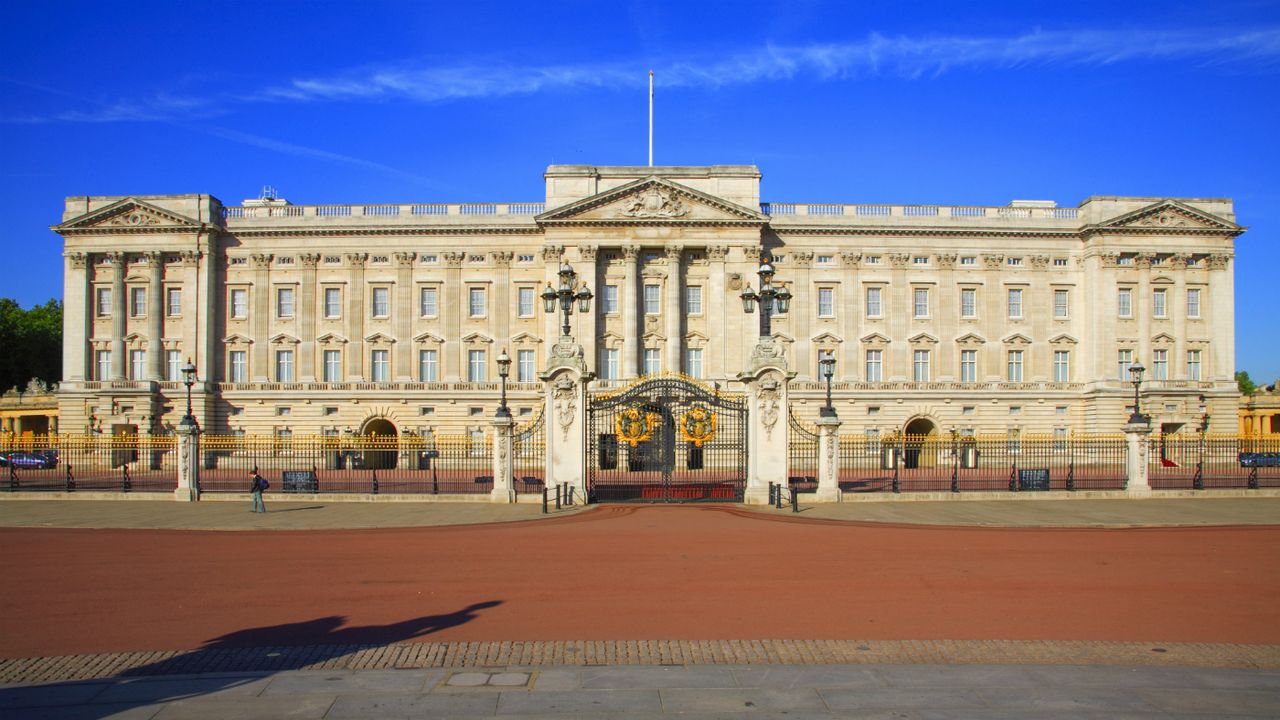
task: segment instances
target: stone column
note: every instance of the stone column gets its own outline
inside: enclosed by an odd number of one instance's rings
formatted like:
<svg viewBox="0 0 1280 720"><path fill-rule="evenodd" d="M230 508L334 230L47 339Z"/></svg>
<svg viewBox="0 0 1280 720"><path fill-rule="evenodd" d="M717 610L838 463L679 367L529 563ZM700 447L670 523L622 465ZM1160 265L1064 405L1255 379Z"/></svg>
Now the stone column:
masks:
<svg viewBox="0 0 1280 720"><path fill-rule="evenodd" d="M594 296L590 313L583 314L578 312L576 305L573 311L576 322L575 338L582 347L584 356L590 367L600 362L597 339L599 334L598 322L602 291L598 283L597 263L598 247L591 245L583 245L577 247L579 260L574 266L579 282L588 284Z"/></svg>
<svg viewBox="0 0 1280 720"><path fill-rule="evenodd" d="M175 500L187 502L198 501L200 497L199 482L199 441L200 431L198 426L180 423L177 427L178 439L178 467L177 486L175 492Z"/></svg>
<svg viewBox="0 0 1280 720"><path fill-rule="evenodd" d="M202 325L211 326L204 332L208 336L222 336L212 328L218 315L217 306L227 301L225 287L216 295L206 286L201 283L200 264L201 254L199 250L186 250L178 255L182 268L182 289L181 350L184 364L189 360L197 366L198 374L212 380L218 377L214 358L202 352L198 336ZM226 357L216 360L219 367L225 362ZM225 318L221 324L221 330L226 330ZM216 263L212 262L206 263L211 266Z"/></svg>
<svg viewBox="0 0 1280 720"><path fill-rule="evenodd" d="M368 253L348 253L346 257L349 272L346 305L346 318L345 322L349 336L349 342L346 350L345 363L348 382L361 382L365 377L364 369L366 362L364 356L363 345L365 316L365 268L368 257Z"/></svg>
<svg viewBox="0 0 1280 720"><path fill-rule="evenodd" d="M806 377L816 382L819 378L812 351L812 329L813 318L817 311L812 284L812 265L814 253L810 251L795 251L788 254L788 264L795 266L794 287L794 294L789 315L792 319L790 327L795 336L795 360L800 377Z"/></svg>
<svg viewBox="0 0 1280 720"><path fill-rule="evenodd" d="M1152 297L1151 270L1154 254L1140 254L1134 259L1138 270L1138 284L1132 304L1138 330L1138 345L1135 360L1141 361L1150 371L1154 370L1151 337L1153 301ZM1166 310L1170 299L1166 298ZM1153 379L1154 373L1147 377Z"/></svg>
<svg viewBox="0 0 1280 720"><path fill-rule="evenodd" d="M553 348L547 371L540 376L546 384L545 428L546 436L546 484L548 488L565 483L574 489L575 497L581 502L586 502L586 388L593 375L586 370L581 346L563 338Z"/></svg>
<svg viewBox="0 0 1280 720"><path fill-rule="evenodd" d="M681 299L682 279L681 257L684 249L678 245L671 245L664 248L667 267L667 273L663 311L665 324L664 333L667 338L665 349L664 366L670 370L683 370L681 359L681 351L683 343L682 320L685 311Z"/></svg>
<svg viewBox="0 0 1280 720"><path fill-rule="evenodd" d="M1151 492L1149 481L1148 453L1151 430L1151 423L1129 423L1124 426L1127 452L1126 464L1127 480L1126 491L1131 496L1149 496Z"/></svg>
<svg viewBox="0 0 1280 720"><path fill-rule="evenodd" d="M462 358L461 331L462 316L468 311L463 293L461 266L466 254L462 252L447 252L442 254L446 267L443 304L440 309L444 319L443 380L449 383L460 383L465 365Z"/></svg>
<svg viewBox="0 0 1280 720"><path fill-rule="evenodd" d="M729 355L730 340L728 335L729 329L726 307L732 305L727 297L726 259L729 247L725 246L707 246L706 251L710 266L707 292L704 301L708 327L720 331L723 342L713 343L707 350L704 360L707 377L720 380L727 379L727 359Z"/></svg>
<svg viewBox="0 0 1280 720"><path fill-rule="evenodd" d="M1189 379L1186 360L1188 347L1186 333L1187 316L1186 303L1187 292L1186 283L1186 262L1190 256L1183 254L1174 254L1169 260L1175 282L1171 296L1166 301L1167 316L1172 320L1175 341L1170 360L1170 379Z"/></svg>
<svg viewBox="0 0 1280 720"><path fill-rule="evenodd" d="M112 295L111 380L121 380L126 378L126 353L124 340L126 324L127 300L124 280L126 271L127 257L125 253L117 251L107 254L111 258L112 270Z"/></svg>
<svg viewBox="0 0 1280 720"><path fill-rule="evenodd" d="M839 429L842 423L837 416L821 416L816 423L819 431L818 486L815 501L820 502L839 502L841 498L839 486Z"/></svg>
<svg viewBox="0 0 1280 720"><path fill-rule="evenodd" d="M90 370L93 359L89 353L88 340L96 310L93 306L94 299L90 287L90 256L81 252L67 254L64 269L64 283L65 305L63 316L63 378L73 382L83 381L93 376Z"/></svg>
<svg viewBox="0 0 1280 720"><path fill-rule="evenodd" d="M249 302L249 321L250 333L253 341L252 350L251 371L253 382L268 382L274 380L273 359L270 355L269 329L271 316L274 310L269 281L269 270L273 255L258 253L250 256L252 276L251 296Z"/></svg>
<svg viewBox="0 0 1280 720"><path fill-rule="evenodd" d="M622 248L625 265L625 279L620 293L622 306L623 336L621 371L624 378L638 377L638 361L640 344L638 334L638 308L641 300L639 282L638 262L640 251L640 246L629 245ZM676 368L667 367L663 369L670 371Z"/></svg>
<svg viewBox="0 0 1280 720"><path fill-rule="evenodd" d="M164 254L154 251L147 253L149 277L147 310L148 314L147 323L148 328L147 351L147 379L154 381L165 380L164 369L164 347L163 343L164 325Z"/></svg>
<svg viewBox="0 0 1280 720"><path fill-rule="evenodd" d="M490 496L491 502L502 503L510 503L515 502L512 484L514 471L513 456L513 428L515 421L510 417L497 417L492 421L493 433L493 475L494 483Z"/></svg>
<svg viewBox="0 0 1280 720"><path fill-rule="evenodd" d="M298 256L302 267L302 279L298 294L298 302L295 310L298 320L299 347L298 376L300 382L308 383L316 381L316 324L317 310L316 305L317 267L322 255L305 253Z"/></svg>
<svg viewBox="0 0 1280 720"><path fill-rule="evenodd" d="M554 289L558 288L558 274L559 261L563 253L563 246L555 245L545 245L541 250L541 256L544 263L544 278L543 285L537 289L536 312L543 315L543 332L542 336L550 346L554 346L553 340L560 336L560 313L558 309L558 301L552 313L546 313L540 295L548 286Z"/></svg>
<svg viewBox="0 0 1280 720"><path fill-rule="evenodd" d="M413 266L417 254L413 252L398 252L393 254L396 270L395 300L393 308L394 332L397 348L393 350L394 360L394 371L391 375L395 382L409 382L413 380L412 318L416 315L413 294Z"/></svg>

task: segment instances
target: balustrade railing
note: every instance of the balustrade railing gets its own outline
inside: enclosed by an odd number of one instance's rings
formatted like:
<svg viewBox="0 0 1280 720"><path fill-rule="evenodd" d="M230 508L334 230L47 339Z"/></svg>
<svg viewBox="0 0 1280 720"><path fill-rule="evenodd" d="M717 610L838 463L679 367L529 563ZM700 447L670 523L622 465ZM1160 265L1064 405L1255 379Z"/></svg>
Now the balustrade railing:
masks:
<svg viewBox="0 0 1280 720"><path fill-rule="evenodd" d="M355 217L388 218L436 216L534 216L546 211L545 203L533 202L518 203L441 203L346 205L288 205L266 206L229 206L222 209L223 218L229 220L258 220L280 218L296 219L303 218L342 218Z"/></svg>

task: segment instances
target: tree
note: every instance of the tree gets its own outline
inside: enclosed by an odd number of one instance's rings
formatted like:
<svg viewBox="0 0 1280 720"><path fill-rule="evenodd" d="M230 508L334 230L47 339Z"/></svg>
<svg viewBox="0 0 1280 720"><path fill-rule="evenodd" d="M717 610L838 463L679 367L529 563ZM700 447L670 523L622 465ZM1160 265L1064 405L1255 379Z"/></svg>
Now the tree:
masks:
<svg viewBox="0 0 1280 720"><path fill-rule="evenodd" d="M0 298L0 348L5 348L0 354L0 391L15 387L23 390L31 379L39 379L50 384L58 382L62 376L62 306L58 300L51 299L47 303L25 310L12 298Z"/></svg>
<svg viewBox="0 0 1280 720"><path fill-rule="evenodd" d="M1235 372L1235 378L1240 392L1245 395L1252 395L1258 390L1257 386L1250 378L1248 372L1243 370Z"/></svg>

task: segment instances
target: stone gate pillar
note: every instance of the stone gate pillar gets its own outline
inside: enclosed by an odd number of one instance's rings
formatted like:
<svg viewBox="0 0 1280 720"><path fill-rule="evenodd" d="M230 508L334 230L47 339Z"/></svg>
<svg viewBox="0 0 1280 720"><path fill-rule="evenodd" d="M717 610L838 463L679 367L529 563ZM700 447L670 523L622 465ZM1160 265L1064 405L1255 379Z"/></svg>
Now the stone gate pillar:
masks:
<svg viewBox="0 0 1280 720"><path fill-rule="evenodd" d="M840 502L840 494L838 477L840 461L839 452L839 429L842 423L837 416L821 416L816 423L819 431L818 484L815 501L820 502Z"/></svg>
<svg viewBox="0 0 1280 720"><path fill-rule="evenodd" d="M567 483L573 490L577 502L586 502L586 387L592 377L583 359L583 349L569 337L563 336L553 348L547 369L540 377L546 384L545 412L546 454L546 484L548 488Z"/></svg>
<svg viewBox="0 0 1280 720"><path fill-rule="evenodd" d="M1127 450L1126 467L1127 481L1126 488L1128 495L1145 496L1151 494L1151 488L1149 484L1149 437L1151 433L1151 423L1129 423L1124 426Z"/></svg>
<svg viewBox="0 0 1280 720"><path fill-rule="evenodd" d="M795 374L787 372L786 361L780 345L773 337L762 337L753 351L750 370L739 374L738 378L747 387L748 417L748 455L747 482L744 501L749 504L767 504L769 483L786 484L788 475L788 382Z"/></svg>
<svg viewBox="0 0 1280 720"><path fill-rule="evenodd" d="M505 503L515 502L512 484L513 473L513 434L514 418L508 417L496 417L492 422L493 432L493 488L491 492L491 501Z"/></svg>
<svg viewBox="0 0 1280 720"><path fill-rule="evenodd" d="M199 500L199 444L200 428L194 423L180 422L177 427L178 439L177 486L175 492L175 500L190 502Z"/></svg>

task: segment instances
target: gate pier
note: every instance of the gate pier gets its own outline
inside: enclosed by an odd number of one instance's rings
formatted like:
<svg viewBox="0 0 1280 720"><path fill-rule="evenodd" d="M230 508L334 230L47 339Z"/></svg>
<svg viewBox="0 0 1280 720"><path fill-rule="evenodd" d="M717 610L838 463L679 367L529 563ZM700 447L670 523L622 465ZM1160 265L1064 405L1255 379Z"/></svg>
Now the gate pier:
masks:
<svg viewBox="0 0 1280 720"><path fill-rule="evenodd" d="M788 383L793 374L787 372L784 360L780 354L769 362L758 363L751 371L740 374L737 378L747 386L748 418L748 456L747 483L744 501L749 504L767 504L769 499L769 483L788 484L788 434L786 424L789 404Z"/></svg>
<svg viewBox="0 0 1280 720"><path fill-rule="evenodd" d="M586 499L586 432L587 384L594 377L588 370L583 358L583 348L567 336L563 336L553 348L548 368L540 377L546 384L545 417L546 454L545 487L568 484L578 498Z"/></svg>

